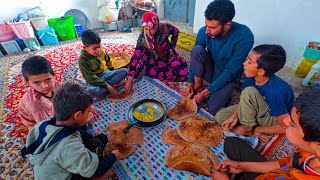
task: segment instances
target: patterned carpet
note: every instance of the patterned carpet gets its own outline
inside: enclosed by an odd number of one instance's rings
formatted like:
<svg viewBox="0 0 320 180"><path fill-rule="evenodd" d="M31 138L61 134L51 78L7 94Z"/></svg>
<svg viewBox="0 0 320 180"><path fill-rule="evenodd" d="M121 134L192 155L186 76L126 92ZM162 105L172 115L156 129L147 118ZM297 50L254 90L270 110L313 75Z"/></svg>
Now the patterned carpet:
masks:
<svg viewBox="0 0 320 180"><path fill-rule="evenodd" d="M21 123L20 118L17 113L17 105L22 96L28 89L27 85L24 82L20 70L23 60L35 54L45 56L50 62L54 69L57 81L70 81L77 82L84 85L81 74L74 69L78 69L77 58L82 46L79 39L70 41L64 42L57 45L46 47L42 47L42 50L25 54L5 57L0 59L0 118L1 127L0 136L0 179L33 179L32 170L31 165L22 159L19 152L25 142L28 131ZM108 53L124 53L132 55L135 45L137 36L137 32L133 33L123 33L113 32L111 33L101 33L102 39L102 46L106 48ZM263 155L269 159L277 159L285 156L291 152L293 148L291 144L287 142L284 136L270 136L268 143L259 143L258 149ZM175 83L164 81L165 84L178 92L184 87L184 83ZM178 53L189 61L190 53L177 47ZM239 93L234 93L233 103L238 102Z"/></svg>

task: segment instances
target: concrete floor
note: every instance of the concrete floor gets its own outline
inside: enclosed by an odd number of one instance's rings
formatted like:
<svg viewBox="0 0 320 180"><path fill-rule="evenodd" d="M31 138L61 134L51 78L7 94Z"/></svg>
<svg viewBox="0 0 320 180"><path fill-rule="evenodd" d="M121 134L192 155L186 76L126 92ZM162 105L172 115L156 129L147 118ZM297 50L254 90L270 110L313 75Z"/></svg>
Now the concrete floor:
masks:
<svg viewBox="0 0 320 180"><path fill-rule="evenodd" d="M303 79L296 76L295 75L295 70L291 69L287 67L282 68L277 74L278 75L284 80L288 82L291 86L292 87L295 94L295 97L298 97L299 94L307 89L309 87L305 87L301 85L301 83ZM194 34L193 32L193 28L184 23L181 23L168 20L160 20L166 22L167 22L177 27L180 31L181 32L185 32L189 34Z"/></svg>

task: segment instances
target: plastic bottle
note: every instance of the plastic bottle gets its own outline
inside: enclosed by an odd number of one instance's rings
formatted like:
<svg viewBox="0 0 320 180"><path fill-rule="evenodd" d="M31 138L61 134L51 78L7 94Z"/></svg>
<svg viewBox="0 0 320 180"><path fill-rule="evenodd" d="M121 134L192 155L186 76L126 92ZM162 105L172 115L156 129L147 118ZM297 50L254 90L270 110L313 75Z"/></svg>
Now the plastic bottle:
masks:
<svg viewBox="0 0 320 180"><path fill-rule="evenodd" d="M316 72L317 74L319 70L320 72L320 62L315 63L317 64L312 65L312 67L310 71L303 81L302 80L302 85L304 86L308 86L308 84L311 79Z"/></svg>

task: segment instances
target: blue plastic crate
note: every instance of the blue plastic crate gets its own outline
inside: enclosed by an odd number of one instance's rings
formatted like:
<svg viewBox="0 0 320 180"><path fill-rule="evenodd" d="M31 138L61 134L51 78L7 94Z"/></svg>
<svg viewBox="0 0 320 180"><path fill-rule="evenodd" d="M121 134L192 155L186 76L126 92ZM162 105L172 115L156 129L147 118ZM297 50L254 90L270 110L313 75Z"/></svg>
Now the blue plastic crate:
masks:
<svg viewBox="0 0 320 180"><path fill-rule="evenodd" d="M44 45L58 44L59 42L58 43L58 38L53 28L46 28L48 29L44 29L37 31L37 36L38 34L39 38L43 44Z"/></svg>

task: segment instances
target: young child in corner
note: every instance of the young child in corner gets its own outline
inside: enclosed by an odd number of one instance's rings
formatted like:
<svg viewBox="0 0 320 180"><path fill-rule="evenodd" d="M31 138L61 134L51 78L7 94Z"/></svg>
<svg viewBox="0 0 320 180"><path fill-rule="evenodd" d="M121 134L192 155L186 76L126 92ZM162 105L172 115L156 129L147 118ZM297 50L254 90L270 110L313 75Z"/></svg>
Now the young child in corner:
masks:
<svg viewBox="0 0 320 180"><path fill-rule="evenodd" d="M35 179L70 179L98 177L102 179L111 174L111 168L115 161L125 157L117 150L112 151L108 156L101 156L94 153L98 149L103 149L108 141L106 135L100 134L94 138L80 129L94 118L95 109L92 105L93 101L93 96L79 85L71 83L66 83L59 88L53 98L53 105L55 113L55 117L41 122L35 125L28 134L26 146L21 151L22 156L27 159L30 163L34 165L34 175Z"/></svg>
<svg viewBox="0 0 320 180"><path fill-rule="evenodd" d="M230 173L235 173L236 175L235 179L246 179L267 180L271 179L288 180L320 180L320 96L320 88L314 88L303 92L297 99L289 117L283 120L287 127L286 130L286 135L289 141L298 147L292 155L282 159L269 162L250 146L241 139L232 137L226 138L224 145L224 151L230 160L222 162L218 165L218 169L228 169ZM222 180L230 179L225 173L215 170L212 173L213 179Z"/></svg>
<svg viewBox="0 0 320 180"><path fill-rule="evenodd" d="M275 74L278 71L283 68L286 62L286 53L282 46L278 45L272 45L264 44L255 47L250 54L244 63L244 72L246 76L240 98L240 101L238 105L234 105L220 110L215 116L218 123L225 129L241 135L258 135L262 141L266 139L262 133L284 134L286 127L282 120L288 117L294 102L294 94L292 88L283 80Z"/></svg>
<svg viewBox="0 0 320 180"><path fill-rule="evenodd" d="M121 68L113 71L113 66L109 56L104 49L101 48L101 39L99 35L95 32L91 30L87 30L82 33L82 37L81 37L83 45L83 49L79 57L79 67L84 79L88 85L87 89L93 96L98 97L103 97L110 93L114 97L119 97L119 92L115 88L120 85L124 84L124 80L127 76L128 73L126 68Z"/></svg>
<svg viewBox="0 0 320 180"><path fill-rule="evenodd" d="M54 73L52 68L48 60L41 56L34 56L27 59L23 62L21 70L23 76L25 80L30 86L30 90L24 94L20 102L18 107L18 111L21 117L23 124L30 130L35 124L40 122L43 120L53 117L54 113L52 103L52 98L54 94L54 88L59 87L59 82L55 80Z"/></svg>

